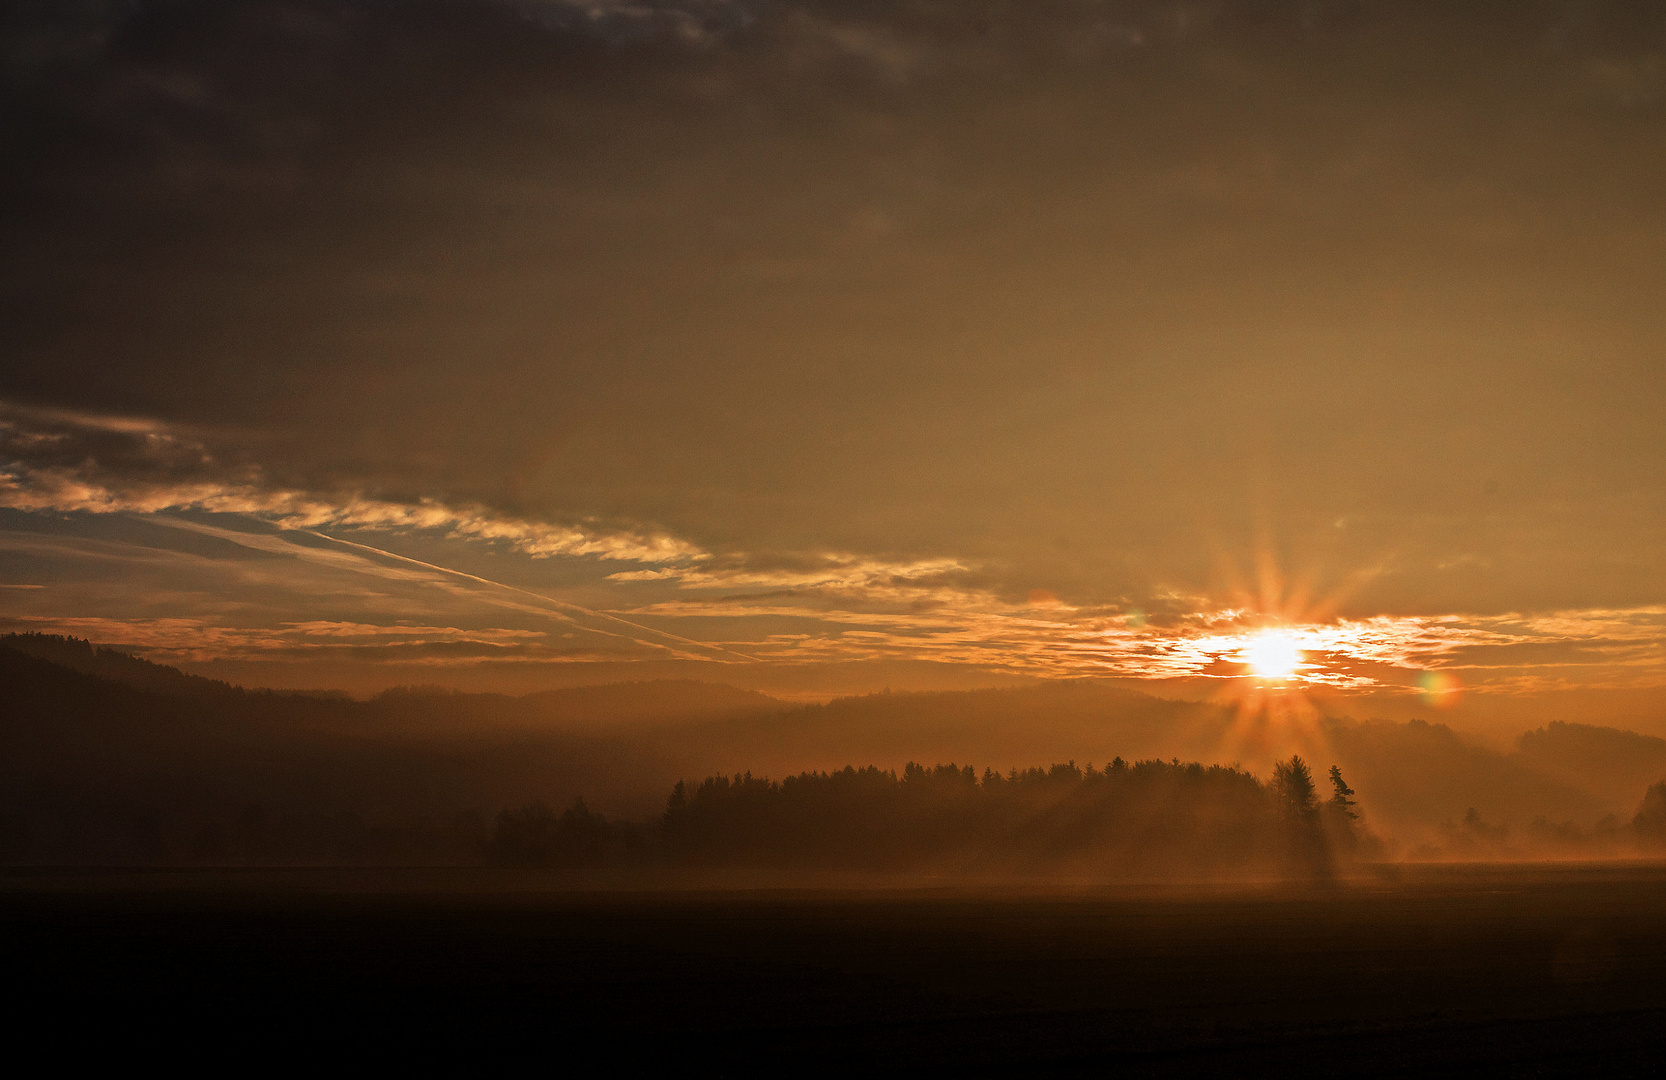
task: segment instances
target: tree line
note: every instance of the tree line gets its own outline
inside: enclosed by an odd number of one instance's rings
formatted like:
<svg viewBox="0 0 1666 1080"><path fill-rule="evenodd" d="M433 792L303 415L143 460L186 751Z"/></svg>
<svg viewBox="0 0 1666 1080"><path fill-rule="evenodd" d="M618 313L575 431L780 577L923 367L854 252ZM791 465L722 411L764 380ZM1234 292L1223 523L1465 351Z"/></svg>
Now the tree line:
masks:
<svg viewBox="0 0 1666 1080"><path fill-rule="evenodd" d="M519 865L597 866L646 858L673 866L991 873L1055 870L1185 877L1257 872L1323 878L1371 843L1360 827L1352 790L1333 765L1330 798L1322 799L1307 763L1294 756L1278 764L1269 783L1235 767L1155 760L1128 763L1117 757L1101 770L1069 762L1003 774L955 764L909 764L900 772L872 767L802 773L776 781L743 773L674 786L654 837L640 825L609 823L579 801L559 815L540 802L499 814L491 841L493 861Z"/></svg>

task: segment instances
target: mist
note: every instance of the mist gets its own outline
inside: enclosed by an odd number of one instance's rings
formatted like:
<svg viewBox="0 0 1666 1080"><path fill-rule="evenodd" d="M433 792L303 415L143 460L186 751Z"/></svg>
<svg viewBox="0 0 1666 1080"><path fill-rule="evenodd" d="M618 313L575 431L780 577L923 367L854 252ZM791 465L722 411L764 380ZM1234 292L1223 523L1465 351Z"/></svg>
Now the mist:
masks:
<svg viewBox="0 0 1666 1080"><path fill-rule="evenodd" d="M18 0L0 7L0 915L15 1028L102 1066L161 1048L169 1060L501 1071L531 1059L565 1071L1197 1075L1650 1074L1666 1022L1666 559L1666 8L1633 0L242 0Z"/></svg>
<svg viewBox="0 0 1666 1080"><path fill-rule="evenodd" d="M6 859L22 863L547 865L581 875L606 871L675 879L682 872L861 872L880 880L1280 880L1364 873L1383 860L1593 859L1652 855L1659 843L1653 787L1666 779L1666 741L1619 730L1562 724L1527 732L1504 754L1424 722L1318 720L1302 738L1271 737L1224 705L1160 699L1092 681L966 692L885 693L802 706L712 683L628 682L506 697L411 686L371 698L242 690L72 639L35 635L3 639L7 676ZM1310 792L1293 811L1276 778L1303 756Z"/></svg>

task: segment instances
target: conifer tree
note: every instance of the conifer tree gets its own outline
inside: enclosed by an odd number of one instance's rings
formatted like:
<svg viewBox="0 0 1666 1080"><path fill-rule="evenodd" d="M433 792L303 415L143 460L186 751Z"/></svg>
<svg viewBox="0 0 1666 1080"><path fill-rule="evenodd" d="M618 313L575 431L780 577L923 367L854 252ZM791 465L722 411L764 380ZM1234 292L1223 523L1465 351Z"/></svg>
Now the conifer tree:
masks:
<svg viewBox="0 0 1666 1080"><path fill-rule="evenodd" d="M1337 765L1333 764L1330 769L1329 776L1334 789L1330 804L1335 810L1349 819L1357 819L1359 815L1353 808L1357 803L1352 797L1356 794L1355 790L1348 786L1344 780Z"/></svg>
<svg viewBox="0 0 1666 1080"><path fill-rule="evenodd" d="M1273 788L1281 811L1290 821L1304 824L1314 820L1317 808L1317 795L1311 772L1305 762L1298 756L1293 755L1288 761L1275 763L1273 775Z"/></svg>

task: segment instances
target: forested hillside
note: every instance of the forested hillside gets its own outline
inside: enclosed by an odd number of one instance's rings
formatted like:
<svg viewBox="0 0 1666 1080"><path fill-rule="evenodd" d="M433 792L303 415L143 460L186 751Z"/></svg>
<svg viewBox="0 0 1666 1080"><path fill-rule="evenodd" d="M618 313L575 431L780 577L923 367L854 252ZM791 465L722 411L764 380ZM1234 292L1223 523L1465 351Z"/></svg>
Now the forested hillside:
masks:
<svg viewBox="0 0 1666 1080"><path fill-rule="evenodd" d="M343 695L272 693L202 679L73 639L20 635L0 642L0 859L13 862L320 862L593 861L595 852L656 851L670 862L709 863L731 859L893 867L907 862L959 868L1089 864L1160 870L1167 862L1225 867L1227 853L1261 866L1268 857L1254 792L1271 767L1247 768L1220 753L1233 734L1234 714L1213 705L1157 699L1091 681L959 693L881 694L798 707L734 688L693 682L628 683L511 697L410 687L358 702ZM1369 828L1401 855L1486 858L1625 854L1656 833L1631 826L1646 791L1666 773L1653 741L1631 733L1562 724L1524 736L1515 754L1475 746L1439 724L1329 721L1316 728L1307 755L1322 769L1337 763L1357 792ZM972 759L977 766L924 770L912 763Z"/></svg>

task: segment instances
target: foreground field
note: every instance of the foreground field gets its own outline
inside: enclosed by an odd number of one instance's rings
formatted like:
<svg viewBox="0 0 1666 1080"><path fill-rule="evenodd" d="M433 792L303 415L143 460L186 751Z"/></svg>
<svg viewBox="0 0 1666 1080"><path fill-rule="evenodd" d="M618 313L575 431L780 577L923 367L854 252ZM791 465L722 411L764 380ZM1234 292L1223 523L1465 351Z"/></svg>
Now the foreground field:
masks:
<svg viewBox="0 0 1666 1080"><path fill-rule="evenodd" d="M1182 1075L1321 1071L1348 1076L1506 1071L1514 1075L1653 1074L1666 1043L1666 866L1384 868L1372 882L1320 892L1242 890L1180 894L913 891L581 892L534 875L445 872L292 871L109 873L12 872L0 880L4 970L15 993L13 1040L44 1039L78 1059L91 1054L237 1067L289 1059L341 1066L415 1059L486 1067L531 1055L537 1072L656 1062L698 1074L946 1069L967 1073Z"/></svg>

